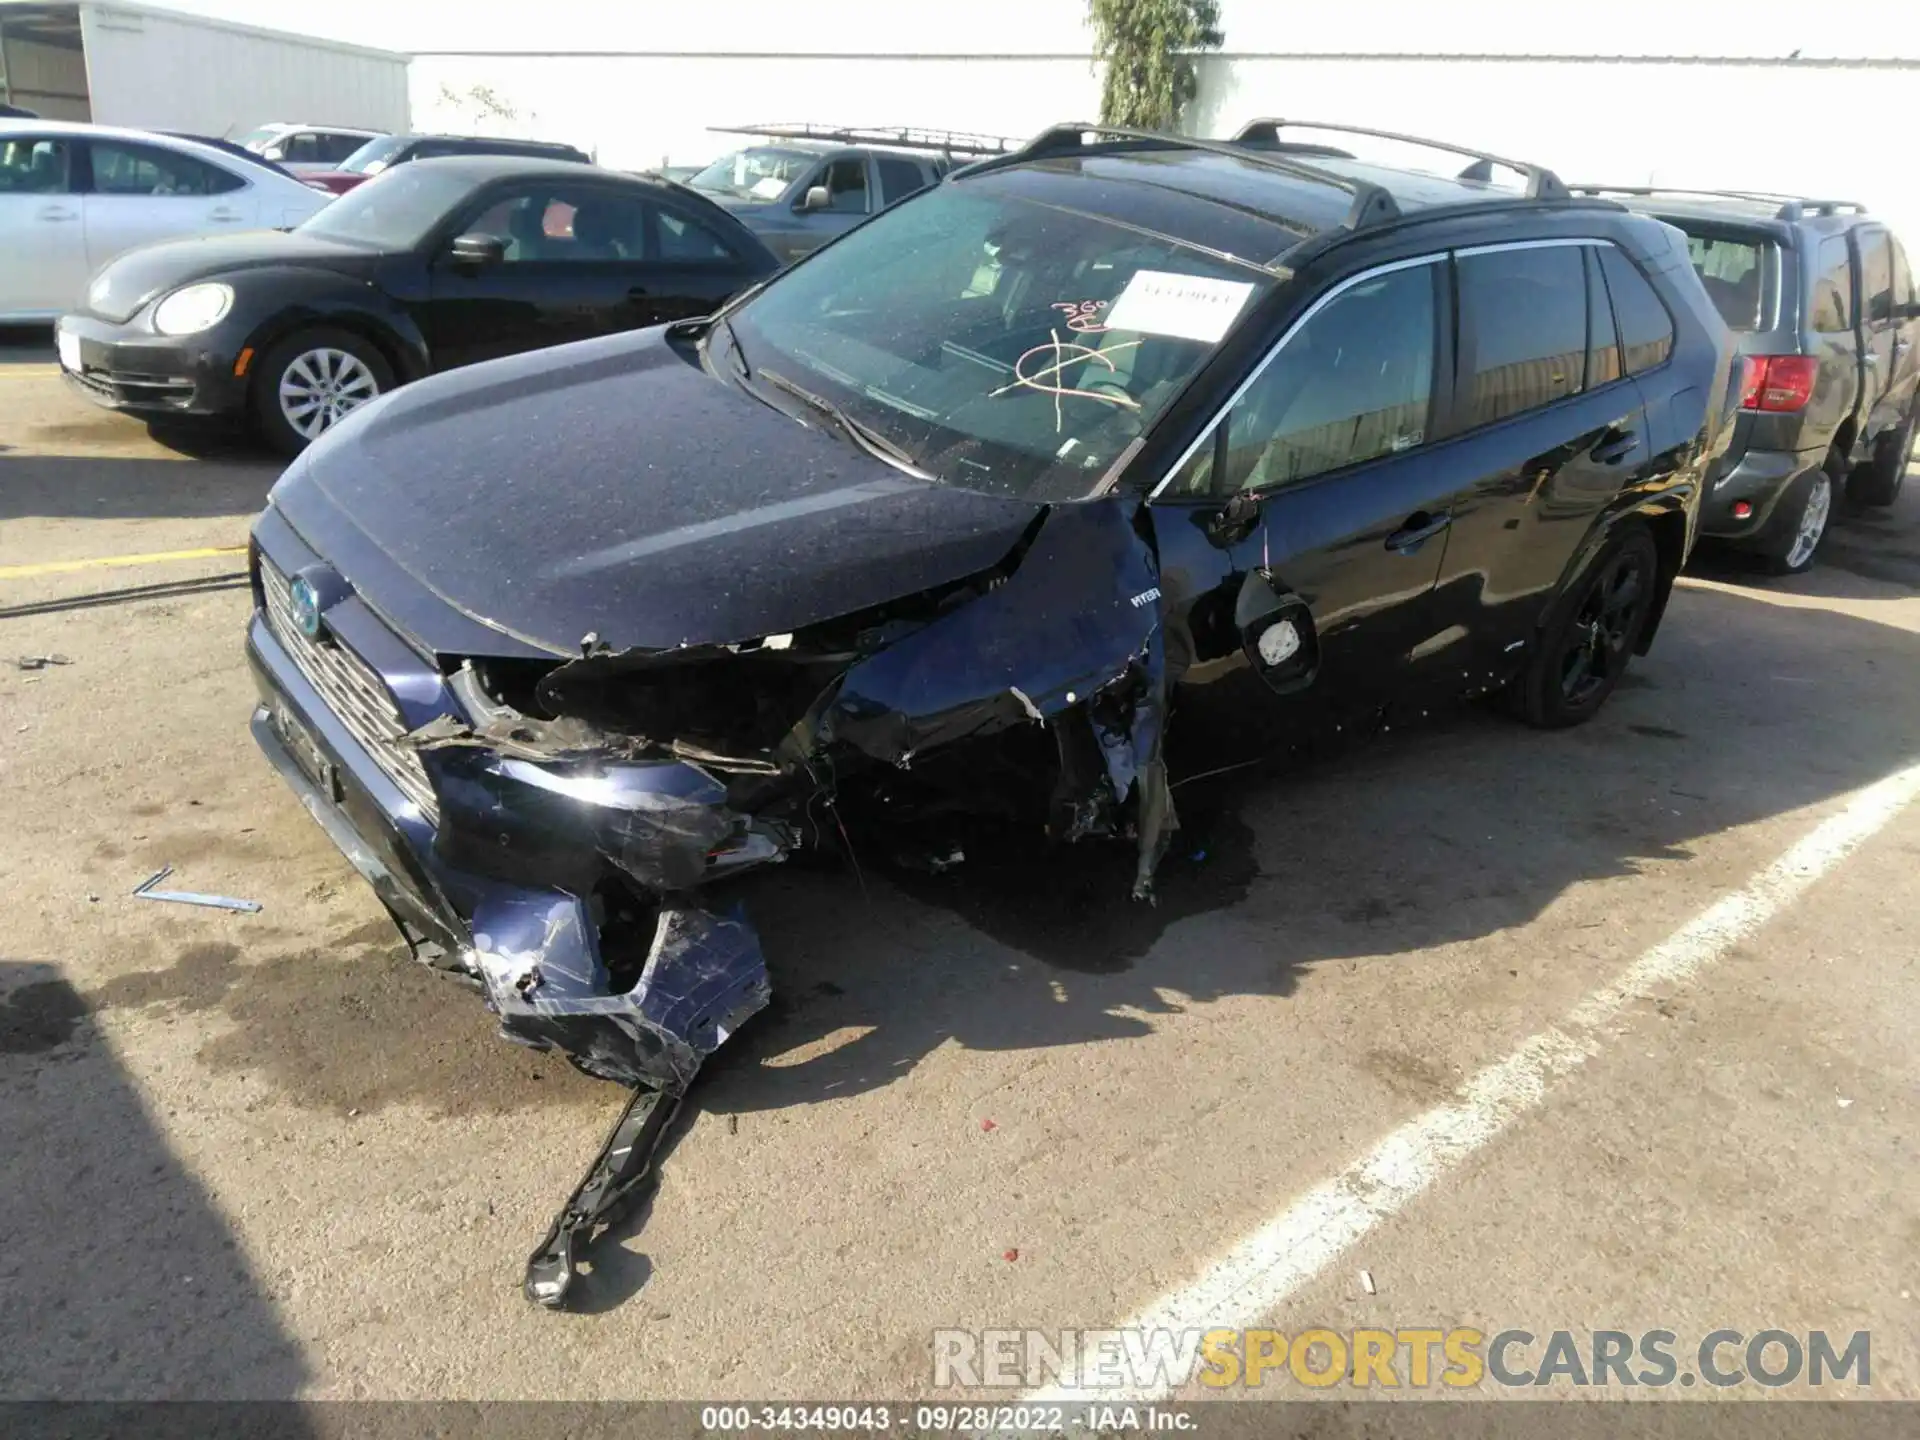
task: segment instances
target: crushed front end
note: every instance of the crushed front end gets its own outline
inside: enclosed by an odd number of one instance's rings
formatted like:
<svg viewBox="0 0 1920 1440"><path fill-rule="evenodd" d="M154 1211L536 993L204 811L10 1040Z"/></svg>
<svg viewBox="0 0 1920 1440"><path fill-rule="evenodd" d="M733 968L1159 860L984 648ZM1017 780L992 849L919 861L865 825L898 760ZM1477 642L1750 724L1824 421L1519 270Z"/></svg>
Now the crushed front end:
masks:
<svg viewBox="0 0 1920 1440"><path fill-rule="evenodd" d="M634 1089L634 1098L528 1267L528 1296L558 1306L573 1275L573 1249L645 1175L664 1128L704 1060L771 997L757 935L713 883L807 848L873 847L899 857L926 840L939 855L938 816L995 804L1045 825L1061 840L1124 835L1139 849L1136 894L1145 898L1175 823L1161 750L1168 680L1158 617L1156 559L1123 503L1042 509L999 564L880 604L745 640L614 650L588 633L570 659L495 635L497 654L462 654L407 638L402 610L430 590L380 573L377 551L355 549L352 582L271 504L254 527L255 609L246 646L262 699L252 724L262 748L387 907L417 958L475 984L510 1040L563 1053L584 1071Z"/></svg>

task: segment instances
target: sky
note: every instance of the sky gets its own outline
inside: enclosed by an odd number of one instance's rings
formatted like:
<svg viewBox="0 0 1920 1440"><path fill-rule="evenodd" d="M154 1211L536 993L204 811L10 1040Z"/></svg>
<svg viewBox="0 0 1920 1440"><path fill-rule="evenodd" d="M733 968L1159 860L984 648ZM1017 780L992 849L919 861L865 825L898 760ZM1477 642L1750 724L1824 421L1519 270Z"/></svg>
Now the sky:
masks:
<svg viewBox="0 0 1920 1440"><path fill-rule="evenodd" d="M340 0L294 10L256 0L167 0L167 7L401 51L631 50L674 53L747 50L765 53L1085 53L1084 0L969 0L959 8L911 0L706 0L544 0L538 7L498 0ZM1458 0L1445 6L1411 0L1345 0L1334 6L1287 0L1220 0L1228 53L1382 53L1595 55L1676 54L1781 58L1798 48L1804 57L1920 56L1920 7L1891 0L1854 0L1843 7L1846 23L1834 24L1834 10L1795 0L1610 0L1598 7L1557 0Z"/></svg>

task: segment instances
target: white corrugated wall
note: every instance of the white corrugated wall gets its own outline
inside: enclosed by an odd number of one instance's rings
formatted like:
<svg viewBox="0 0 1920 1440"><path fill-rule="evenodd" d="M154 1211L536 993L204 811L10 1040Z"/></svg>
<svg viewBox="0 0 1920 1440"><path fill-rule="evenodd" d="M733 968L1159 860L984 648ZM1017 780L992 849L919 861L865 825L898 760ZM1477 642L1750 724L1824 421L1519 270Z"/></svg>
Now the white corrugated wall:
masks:
<svg viewBox="0 0 1920 1440"><path fill-rule="evenodd" d="M1920 96L1920 67L1911 62L1607 61L1529 58L1383 58L1379 57L1211 58L1202 63L1202 93L1187 120L1194 134L1226 134L1258 116L1315 118L1436 136L1547 164L1571 182L1755 189L1858 200L1884 215L1911 243L1920 244L1920 187L1916 187L1902 118Z"/></svg>
<svg viewBox="0 0 1920 1440"><path fill-rule="evenodd" d="M623 168L704 161L745 140L714 134L707 126L799 120L836 125L933 127L1026 137L1054 121L1084 117L1098 110L1098 83L1085 57L901 57L631 56L415 57L411 74L414 122L419 129L526 135L565 141L596 152L601 163ZM511 118L485 118L465 96L477 84L516 112Z"/></svg>
<svg viewBox="0 0 1920 1440"><path fill-rule="evenodd" d="M408 122L406 60L198 22L191 17L82 4L80 14L93 119L96 123L191 131L232 138L268 121L288 120L403 130Z"/></svg>

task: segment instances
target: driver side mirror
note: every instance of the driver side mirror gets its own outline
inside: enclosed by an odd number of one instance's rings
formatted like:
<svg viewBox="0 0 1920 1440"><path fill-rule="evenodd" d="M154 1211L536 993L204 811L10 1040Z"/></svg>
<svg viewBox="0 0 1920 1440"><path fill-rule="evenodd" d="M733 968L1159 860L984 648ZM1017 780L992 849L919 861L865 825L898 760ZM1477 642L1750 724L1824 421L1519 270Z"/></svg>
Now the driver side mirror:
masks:
<svg viewBox="0 0 1920 1440"><path fill-rule="evenodd" d="M450 251L454 264L477 269L502 263L506 256L507 242L497 235L476 232L461 235L453 240Z"/></svg>
<svg viewBox="0 0 1920 1440"><path fill-rule="evenodd" d="M278 162L285 159L285 147L277 144L267 148L263 153L263 158L272 161Z"/></svg>
<svg viewBox="0 0 1920 1440"><path fill-rule="evenodd" d="M1903 302L1893 306L1893 318L1900 320L1920 319L1920 302Z"/></svg>
<svg viewBox="0 0 1920 1440"><path fill-rule="evenodd" d="M808 188L799 207L802 213L829 210L832 204L830 189L823 185L815 185Z"/></svg>

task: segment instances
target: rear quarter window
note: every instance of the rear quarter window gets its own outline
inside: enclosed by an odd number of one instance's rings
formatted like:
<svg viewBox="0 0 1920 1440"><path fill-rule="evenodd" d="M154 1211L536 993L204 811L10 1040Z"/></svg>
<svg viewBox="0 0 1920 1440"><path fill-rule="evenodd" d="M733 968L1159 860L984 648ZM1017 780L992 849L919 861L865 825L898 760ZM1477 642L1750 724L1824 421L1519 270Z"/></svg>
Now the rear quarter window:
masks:
<svg viewBox="0 0 1920 1440"><path fill-rule="evenodd" d="M1601 265L1617 321L1626 374L1635 374L1656 368L1670 357L1674 341L1672 320L1660 298L1635 265L1614 246L1600 246Z"/></svg>

